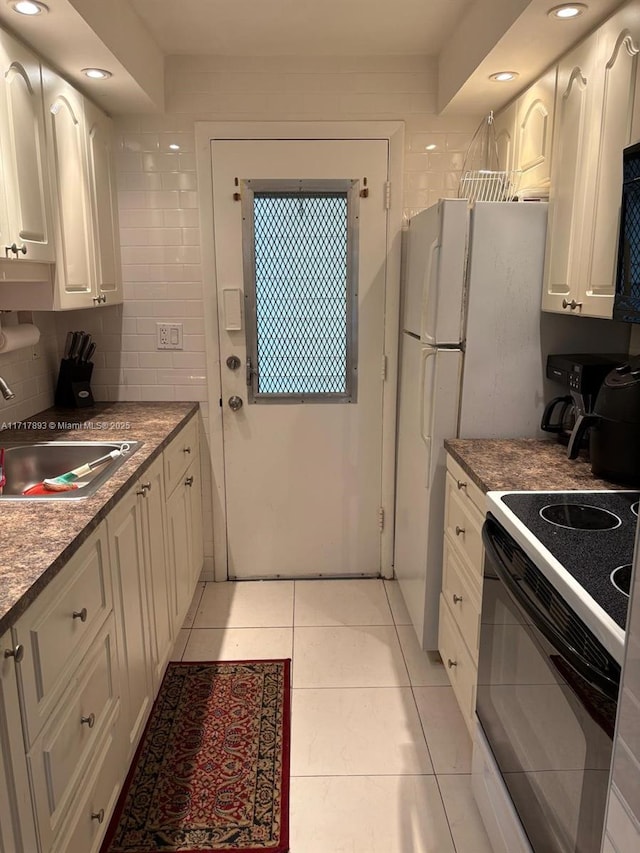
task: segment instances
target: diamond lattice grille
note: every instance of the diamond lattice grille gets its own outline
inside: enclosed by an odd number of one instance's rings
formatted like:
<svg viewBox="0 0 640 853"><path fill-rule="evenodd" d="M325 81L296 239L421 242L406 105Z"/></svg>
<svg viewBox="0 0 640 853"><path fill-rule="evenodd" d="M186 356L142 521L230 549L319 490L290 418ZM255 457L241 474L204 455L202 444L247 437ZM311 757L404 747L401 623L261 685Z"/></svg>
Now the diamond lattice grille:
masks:
<svg viewBox="0 0 640 853"><path fill-rule="evenodd" d="M621 244L619 248L617 280L616 287L617 295L614 311L614 319L637 322L640 314L640 161L634 158L624 162L624 194L622 220L623 224Z"/></svg>
<svg viewBox="0 0 640 853"><path fill-rule="evenodd" d="M346 394L348 390L347 354L349 289L347 223L347 193L291 193L256 193L254 197L254 232L258 395L293 395Z"/></svg>

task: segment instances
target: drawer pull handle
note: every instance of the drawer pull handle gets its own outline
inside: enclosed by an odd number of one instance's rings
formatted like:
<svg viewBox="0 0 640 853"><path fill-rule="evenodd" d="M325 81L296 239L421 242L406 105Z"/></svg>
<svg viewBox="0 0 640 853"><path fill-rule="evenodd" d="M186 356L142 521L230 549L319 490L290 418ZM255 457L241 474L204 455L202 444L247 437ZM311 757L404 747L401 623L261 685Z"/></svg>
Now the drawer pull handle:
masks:
<svg viewBox="0 0 640 853"><path fill-rule="evenodd" d="M23 659L24 655L24 647L22 644L18 644L12 649L5 649L4 654L4 658L8 658L13 657L16 663L20 663Z"/></svg>
<svg viewBox="0 0 640 853"><path fill-rule="evenodd" d="M88 715L90 716L85 716L81 717L81 725L87 725L89 729L93 728L95 724L95 715L96 714L92 713Z"/></svg>
<svg viewBox="0 0 640 853"><path fill-rule="evenodd" d="M465 532L465 528L462 528L456 525L455 530L456 537L464 534Z"/></svg>
<svg viewBox="0 0 640 853"><path fill-rule="evenodd" d="M460 490L464 488L466 489L468 484L466 483L468 482L464 481L457 480L457 488Z"/></svg>
<svg viewBox="0 0 640 853"><path fill-rule="evenodd" d="M91 814L91 818L92 820L96 820L99 824L103 824L105 814L104 809L101 809L97 812L92 812Z"/></svg>
<svg viewBox="0 0 640 853"><path fill-rule="evenodd" d="M194 481L194 476L190 476L186 478L184 482L185 486L189 486L190 487L192 486Z"/></svg>
<svg viewBox="0 0 640 853"><path fill-rule="evenodd" d="M453 596L453 600L454 604L456 604L463 601L463 597L454 593Z"/></svg>
<svg viewBox="0 0 640 853"><path fill-rule="evenodd" d="M183 448L183 452L186 454L190 454L191 452L191 447L189 446L187 446Z"/></svg>
<svg viewBox="0 0 640 853"><path fill-rule="evenodd" d="M447 663L448 668L450 669L457 666L457 661L448 658Z"/></svg>
<svg viewBox="0 0 640 853"><path fill-rule="evenodd" d="M86 622L88 613L87 614L87 609L83 607L80 611L73 611L72 616L73 619L80 619L81 622Z"/></svg>

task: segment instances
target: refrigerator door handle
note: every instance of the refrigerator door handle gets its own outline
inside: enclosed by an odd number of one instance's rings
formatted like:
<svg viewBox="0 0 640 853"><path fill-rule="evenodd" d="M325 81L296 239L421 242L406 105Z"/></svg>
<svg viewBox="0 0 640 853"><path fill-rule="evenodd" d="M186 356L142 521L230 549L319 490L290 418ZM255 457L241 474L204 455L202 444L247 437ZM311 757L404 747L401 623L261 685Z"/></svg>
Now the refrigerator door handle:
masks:
<svg viewBox="0 0 640 853"><path fill-rule="evenodd" d="M432 345L436 345L436 329L438 309L438 297L439 291L435 273L438 267L440 245L439 237L430 245L427 268L427 272L424 284L422 297L421 338L423 342Z"/></svg>
<svg viewBox="0 0 640 853"><path fill-rule="evenodd" d="M437 349L433 348L424 348L421 353L420 378L420 435L425 445L427 451L425 472L427 485L430 477L432 446L432 439L431 435L432 427L433 393L435 382L436 366L434 361L429 388L427 394L426 383L427 365L428 359L437 355Z"/></svg>

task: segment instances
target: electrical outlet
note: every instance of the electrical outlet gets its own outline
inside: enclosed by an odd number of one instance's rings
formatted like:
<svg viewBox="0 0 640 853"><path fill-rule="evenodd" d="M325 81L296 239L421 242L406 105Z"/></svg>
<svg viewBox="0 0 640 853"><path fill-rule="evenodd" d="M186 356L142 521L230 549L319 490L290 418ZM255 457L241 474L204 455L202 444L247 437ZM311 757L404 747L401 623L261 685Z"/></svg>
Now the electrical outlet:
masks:
<svg viewBox="0 0 640 853"><path fill-rule="evenodd" d="M157 350L183 350L183 323L156 323L157 335Z"/></svg>

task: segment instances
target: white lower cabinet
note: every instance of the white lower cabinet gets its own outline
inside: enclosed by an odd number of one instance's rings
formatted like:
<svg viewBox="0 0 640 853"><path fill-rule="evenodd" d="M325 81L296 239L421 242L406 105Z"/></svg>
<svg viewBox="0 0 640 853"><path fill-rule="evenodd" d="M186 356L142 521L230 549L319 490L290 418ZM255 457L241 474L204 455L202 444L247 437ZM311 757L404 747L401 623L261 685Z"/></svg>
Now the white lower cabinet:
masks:
<svg viewBox="0 0 640 853"><path fill-rule="evenodd" d="M443 570L439 612L439 630L438 647L465 722L473 738L475 728L474 722L484 558L481 532L485 509L485 499L483 494L458 464L448 455L445 501L445 532L443 552Z"/></svg>
<svg viewBox="0 0 640 853"><path fill-rule="evenodd" d="M23 740L16 674L16 656L20 657L22 653L16 650L11 636L8 632L0 638L0 784L2 792L0 799L0 850L7 853L31 853L38 849Z"/></svg>
<svg viewBox="0 0 640 853"><path fill-rule="evenodd" d="M110 557L113 576L115 608L119 661L122 674L123 700L123 713L127 754L132 754L142 732L153 699L150 625L143 546L142 515L135 486L119 502L107 518Z"/></svg>
<svg viewBox="0 0 640 853"><path fill-rule="evenodd" d="M198 423L193 418L169 445L170 457L159 456L120 500L5 636L0 643L0 780L5 795L0 798L0 853L97 853L100 846L198 579L203 560ZM183 460L171 463L171 494L165 502L167 458Z"/></svg>

